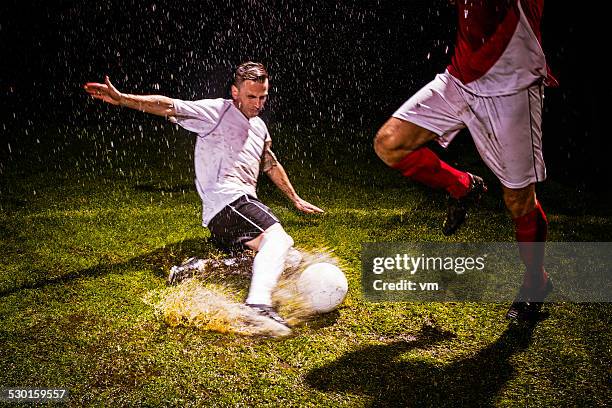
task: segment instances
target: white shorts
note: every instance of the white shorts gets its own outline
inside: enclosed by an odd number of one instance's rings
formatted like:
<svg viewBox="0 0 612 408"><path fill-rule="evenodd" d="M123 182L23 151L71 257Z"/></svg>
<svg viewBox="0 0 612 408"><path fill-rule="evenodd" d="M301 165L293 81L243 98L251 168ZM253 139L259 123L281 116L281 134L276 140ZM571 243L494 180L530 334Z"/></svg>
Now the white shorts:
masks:
<svg viewBox="0 0 612 408"><path fill-rule="evenodd" d="M485 97L476 96L463 89L449 73L440 74L409 99L392 116L412 123L438 134L437 142L446 148L460 130L467 127L471 134L481 158L504 186L515 189L525 187L530 184L542 181L547 177L542 151L542 134L541 127L543 95L543 84L538 84L512 95Z"/></svg>

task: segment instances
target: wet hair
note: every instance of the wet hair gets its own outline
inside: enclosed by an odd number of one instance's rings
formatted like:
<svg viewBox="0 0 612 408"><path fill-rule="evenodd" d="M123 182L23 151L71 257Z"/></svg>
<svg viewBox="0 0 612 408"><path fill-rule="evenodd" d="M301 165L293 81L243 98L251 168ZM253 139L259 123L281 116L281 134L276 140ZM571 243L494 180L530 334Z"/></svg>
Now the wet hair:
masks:
<svg viewBox="0 0 612 408"><path fill-rule="evenodd" d="M239 88L242 83L246 80L250 80L262 83L268 78L268 74L263 64L249 61L245 62L238 66L235 72L234 81L233 85Z"/></svg>

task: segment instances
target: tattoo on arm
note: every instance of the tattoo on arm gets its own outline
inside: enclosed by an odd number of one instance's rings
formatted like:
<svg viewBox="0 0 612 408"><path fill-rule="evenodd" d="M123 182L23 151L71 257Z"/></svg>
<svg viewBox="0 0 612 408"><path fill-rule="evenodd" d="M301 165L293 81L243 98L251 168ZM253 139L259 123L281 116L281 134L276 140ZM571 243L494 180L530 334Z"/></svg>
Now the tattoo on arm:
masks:
<svg viewBox="0 0 612 408"><path fill-rule="evenodd" d="M271 149L271 140L265 143L262 159L262 168L263 172L267 172L271 170L278 165L278 161L275 155Z"/></svg>

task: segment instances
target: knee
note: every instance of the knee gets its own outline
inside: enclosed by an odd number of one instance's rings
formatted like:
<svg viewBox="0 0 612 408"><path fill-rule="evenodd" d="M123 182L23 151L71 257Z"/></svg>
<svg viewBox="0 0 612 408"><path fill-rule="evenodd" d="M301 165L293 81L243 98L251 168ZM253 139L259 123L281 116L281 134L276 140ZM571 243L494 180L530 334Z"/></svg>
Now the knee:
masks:
<svg viewBox="0 0 612 408"><path fill-rule="evenodd" d="M504 201L513 218L521 217L533 210L536 206L536 198L534 189L531 186L524 189L519 189L515 190L511 189L504 189Z"/></svg>
<svg viewBox="0 0 612 408"><path fill-rule="evenodd" d="M376 153L387 165L392 167L399 163L409 154L433 139L438 136L435 133L409 122L404 121L394 118L392 118L384 124L377 133L374 139L374 149Z"/></svg>
<svg viewBox="0 0 612 408"><path fill-rule="evenodd" d="M376 133L374 140L374 150L379 158L388 165L391 166L398 162L397 154L396 153L402 146L400 142L392 130L388 126L384 126Z"/></svg>

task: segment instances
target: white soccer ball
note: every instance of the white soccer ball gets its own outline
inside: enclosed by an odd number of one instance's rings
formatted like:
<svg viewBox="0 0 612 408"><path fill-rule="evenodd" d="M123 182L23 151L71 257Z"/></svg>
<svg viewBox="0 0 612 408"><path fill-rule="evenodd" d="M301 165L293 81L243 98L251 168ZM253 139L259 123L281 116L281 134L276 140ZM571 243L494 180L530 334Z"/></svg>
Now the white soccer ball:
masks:
<svg viewBox="0 0 612 408"><path fill-rule="evenodd" d="M308 266L301 274L298 279L296 284L298 293L305 299L309 307L313 313L324 313L332 311L340 305L346 296L348 289L348 282L343 272L336 265L325 262L320 262Z"/></svg>

